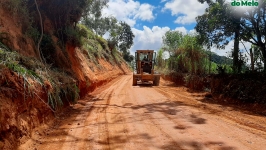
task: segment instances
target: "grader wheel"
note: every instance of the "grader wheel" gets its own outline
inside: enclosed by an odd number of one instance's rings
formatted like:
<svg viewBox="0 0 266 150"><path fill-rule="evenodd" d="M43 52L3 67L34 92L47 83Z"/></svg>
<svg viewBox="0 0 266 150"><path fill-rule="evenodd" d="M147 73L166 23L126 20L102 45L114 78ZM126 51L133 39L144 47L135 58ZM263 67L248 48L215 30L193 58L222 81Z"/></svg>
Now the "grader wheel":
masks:
<svg viewBox="0 0 266 150"><path fill-rule="evenodd" d="M160 76L155 76L153 82L153 86L159 86L160 78Z"/></svg>
<svg viewBox="0 0 266 150"><path fill-rule="evenodd" d="M137 81L136 76L135 78L133 74L133 84L131 85L136 86L137 85Z"/></svg>

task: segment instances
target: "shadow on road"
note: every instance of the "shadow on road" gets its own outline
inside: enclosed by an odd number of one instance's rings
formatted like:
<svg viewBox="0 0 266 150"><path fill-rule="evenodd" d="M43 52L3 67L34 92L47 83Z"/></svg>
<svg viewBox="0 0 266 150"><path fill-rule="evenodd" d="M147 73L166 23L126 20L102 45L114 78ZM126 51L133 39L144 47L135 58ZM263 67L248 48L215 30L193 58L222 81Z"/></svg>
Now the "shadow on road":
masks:
<svg viewBox="0 0 266 150"><path fill-rule="evenodd" d="M87 99L81 100L73 107L68 109L66 113L62 114L59 118L58 122L54 124L54 130L47 132L46 137L42 140L36 140L36 143L40 143L43 145L56 144L75 143L79 142L92 143L97 143L101 146L110 147L113 149L123 149L126 144L131 144L134 150L134 144L137 145L145 141L151 141L155 138L150 135L146 133L140 134L128 134L129 131L121 130L117 135L113 136L108 136L107 139L101 140L93 138L81 138L77 136L70 135L67 130L68 128L62 127L67 120L71 126L74 123L79 123L83 121L83 118L77 120L77 116L81 114L90 115L90 112L102 110L107 108L114 109L117 107L124 109L131 109L132 111L141 110L145 112L145 113L141 115L150 115L148 114L159 112L165 115L165 117L175 117L181 113L180 107L185 106L190 106L182 102L166 100L158 102L151 103L140 105L136 105L132 103L126 103L122 105L110 104L97 104L97 102L105 100L106 99L100 99L89 95ZM173 141L167 142L163 145L158 145L155 143L146 143L150 148L161 149L173 149L173 150L186 148L190 149L201 150L206 149L206 147L214 147L223 150L232 150L235 148L226 146L223 142L217 141L211 141L207 143L200 143L195 140L189 141L182 141L182 137L180 137L180 141ZM198 116L194 114L190 114L186 120L194 124L205 124L207 120ZM179 125L177 125L172 128L178 130L184 130L190 127ZM88 126L95 126L96 129L99 125L106 124L110 124L112 123L104 122L99 122L96 124L89 124ZM111 124L120 124L125 123L118 118ZM73 130L76 128L86 128L87 126L83 125L77 125ZM137 120L134 122L125 122L135 124L142 120L135 119ZM68 140L59 138L63 136L68 136ZM160 118L152 118L155 119L162 119ZM91 107L87 108L89 104ZM106 111L107 114L111 112ZM103 134L97 132L96 134ZM118 113L117 115L122 115Z"/></svg>

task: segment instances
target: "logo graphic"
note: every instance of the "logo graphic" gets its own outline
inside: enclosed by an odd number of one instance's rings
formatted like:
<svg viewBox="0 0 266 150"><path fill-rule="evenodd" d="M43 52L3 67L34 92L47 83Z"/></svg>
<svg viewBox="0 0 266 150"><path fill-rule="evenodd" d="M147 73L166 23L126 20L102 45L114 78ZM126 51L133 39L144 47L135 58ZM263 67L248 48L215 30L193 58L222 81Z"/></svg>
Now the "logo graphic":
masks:
<svg viewBox="0 0 266 150"><path fill-rule="evenodd" d="M258 0L231 0L231 6L258 6L259 5Z"/></svg>

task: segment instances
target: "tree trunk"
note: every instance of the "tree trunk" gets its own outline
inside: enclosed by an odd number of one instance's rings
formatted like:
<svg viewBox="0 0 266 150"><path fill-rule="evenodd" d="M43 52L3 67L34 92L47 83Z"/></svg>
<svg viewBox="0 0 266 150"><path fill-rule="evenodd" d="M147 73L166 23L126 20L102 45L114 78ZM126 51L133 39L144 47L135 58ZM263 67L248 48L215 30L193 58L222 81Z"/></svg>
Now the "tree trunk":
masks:
<svg viewBox="0 0 266 150"><path fill-rule="evenodd" d="M240 28L240 22L239 24L240 17L237 22L237 24L235 30L234 44L233 57L233 69L234 73L239 73L241 68L240 66L239 68L238 52L239 54L239 44Z"/></svg>
<svg viewBox="0 0 266 150"><path fill-rule="evenodd" d="M264 66L263 70L265 74L266 72L266 48L265 43L264 45L260 47L260 51L261 49L263 60Z"/></svg>
<svg viewBox="0 0 266 150"><path fill-rule="evenodd" d="M40 46L43 36L43 27L42 18L38 5L36 0L34 0L38 14L39 14L40 21L41 31L41 36L38 42L37 47L37 53L39 58L42 63L44 59L43 58L41 54Z"/></svg>
<svg viewBox="0 0 266 150"><path fill-rule="evenodd" d="M254 71L254 56L252 48L250 48L250 52L251 64L251 69L253 73Z"/></svg>
<svg viewBox="0 0 266 150"><path fill-rule="evenodd" d="M209 53L210 51L209 58L209 75L211 72L211 61L212 57L211 59L212 52L211 54L211 48L210 50Z"/></svg>

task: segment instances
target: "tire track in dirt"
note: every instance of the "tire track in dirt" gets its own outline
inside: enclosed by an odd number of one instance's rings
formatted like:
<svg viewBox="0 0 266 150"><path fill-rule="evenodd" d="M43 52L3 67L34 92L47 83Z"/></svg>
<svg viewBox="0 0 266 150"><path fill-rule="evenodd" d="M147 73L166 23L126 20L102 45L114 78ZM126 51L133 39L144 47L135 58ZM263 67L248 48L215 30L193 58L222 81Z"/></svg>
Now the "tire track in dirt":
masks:
<svg viewBox="0 0 266 150"><path fill-rule="evenodd" d="M171 100L167 101L168 97L164 97L163 100L159 99L155 96L153 96L153 88L150 89L146 89L146 94L142 97L149 97L150 99L148 104L143 104L143 103L140 105L148 105L153 104L158 105L157 108L150 113L148 113L149 117L148 119L153 123L150 124L155 124L155 127L161 132L168 138L167 142L163 144L162 148L165 149L204 149L204 145L201 143L191 139L189 136L185 136L182 134L187 133L185 134L191 133L185 130L188 127L184 128L181 126L181 129L180 129L180 125L182 121L183 120L177 120L170 117L168 116L173 114L167 110L172 110L180 106L168 106L173 104ZM181 130L181 131L173 130L174 127L179 127L177 128ZM156 121L161 119L160 118L163 118L163 123ZM193 134L200 134L194 130ZM165 105L169 107L165 108L164 107L159 105ZM137 101L140 98L136 98ZM138 103L139 105L139 102L135 102ZM172 130L168 130L171 129L172 127ZM147 91L150 90L150 92ZM157 117L160 116L162 117Z"/></svg>
<svg viewBox="0 0 266 150"><path fill-rule="evenodd" d="M155 143L159 141L153 142L151 142L155 140L148 140L152 138L151 137L152 133L147 133L144 131L150 131L150 130L154 133L156 133L154 137L159 137L161 141L162 140L167 140L171 139L171 136L170 136L156 125L157 126L151 126L156 123L152 121L148 121L151 120L145 116L139 115L142 114L146 114L137 110L132 111L132 108L128 107L125 107L125 105L131 103L136 105L137 100L135 99L137 98L131 98L135 96L132 92L131 81L131 77L127 77L125 85L121 86L119 86L121 87L116 89L116 91L121 91L115 94L112 101L114 103L109 104L109 107L113 105L115 105L117 109L116 110L120 115L121 113L119 123L109 124L108 128L111 132L110 133L111 149L121 149L123 146L123 149L143 149L143 147L154 147L158 147L158 145L156 146L152 146L154 142ZM119 128L119 125L122 129L123 127L124 132L123 134L115 132L115 128ZM137 121L139 123L133 123L137 120L135 118L131 119L127 119L131 117L125 117L127 116L135 116L138 118ZM124 142L119 143L114 139L117 138ZM142 142L147 140L147 143ZM128 139L132 139L130 141L126 140ZM133 112L131 113L127 112L129 111ZM157 133L159 132L157 131L163 131L161 132ZM171 141L175 142L173 141L175 140L170 140ZM125 103L121 102L124 101ZM111 127L114 126L114 128Z"/></svg>
<svg viewBox="0 0 266 150"><path fill-rule="evenodd" d="M209 118L214 118L212 119L211 119L211 123L216 126L221 126L222 124L225 131L227 127L231 126L232 128L236 128L236 126L240 133L245 130L246 134L251 133L254 135L249 137L259 136L261 140L262 138L266 138L265 133L265 128L260 128L264 130L257 130L257 127L255 127L251 125L246 126L242 121L246 119L247 118L254 120L253 123L255 124L256 120L254 115L252 119L250 115L248 115L235 111L224 109L220 106L218 106L214 104L202 104L201 99L203 99L204 94L199 94L203 97L198 97L195 100L195 96L191 94L190 98L186 96L184 97L183 95L188 95L188 93L181 90L181 87L171 88L167 89L167 92L165 89L167 88L162 88L158 87L156 90L164 95L169 96L173 101L184 102L185 105L191 106L195 109L200 110L202 115L203 114ZM247 140L247 142L243 142L243 137L241 141L241 142L248 147L250 147L250 141L259 141L254 138L250 140ZM265 122L265 117L264 119L256 116L256 118L260 118L257 120L264 120ZM216 124L222 120L221 124ZM226 125L228 126L224 126L224 123L228 124ZM188 101L184 98L187 97ZM217 120L218 121L213 121L213 120ZM202 113L202 112L206 112L206 113ZM241 120L241 118L245 119Z"/></svg>
<svg viewBox="0 0 266 150"><path fill-rule="evenodd" d="M159 137L164 140L165 140L166 137L168 141L171 141L173 147L170 149L181 149L181 148L175 141L168 133L164 131L162 127L159 126L159 123L158 123L154 121L157 118L153 118L149 113L145 113L145 111L142 111L143 114L147 114L149 116L147 117L143 117L141 114L140 117L142 117L142 120L147 120L148 123L148 121L151 122L147 124L152 125L156 125L154 126L149 126L148 125L147 130L151 130L151 128L155 128L156 129L152 129L157 132L160 131L159 135L163 136L165 137ZM136 93L139 93L144 94L142 96L147 98L150 97L145 94L150 92L143 93L139 92L135 93L135 90L134 93L133 92L132 97L134 97L135 103L136 104L140 106L144 104L140 104L139 99L142 99L138 97L135 96L139 95ZM157 147L159 147L158 144ZM150 98L149 100L151 100ZM143 96L144 95L146 96Z"/></svg>
<svg viewBox="0 0 266 150"><path fill-rule="evenodd" d="M92 145L92 149L111 149L110 144L110 131L109 119L107 118L107 114L114 95L115 95L116 91L119 91L122 87L125 79L126 79L123 75L122 77L123 78L114 83L114 85L119 85L119 87L113 86L106 89L100 93L96 91L95 93L99 93L100 94L96 94L96 99L102 100L104 101L97 101L94 105L94 106L99 107L97 113L96 111L97 117L96 123L97 122L99 123L97 129L98 127L98 136L96 140L95 141L96 144L93 146ZM96 148L95 145L98 145ZM106 94L101 94L104 93Z"/></svg>
<svg viewBox="0 0 266 150"><path fill-rule="evenodd" d="M178 108L173 108L177 110L177 114L170 114L166 112L163 112L162 115L163 115L168 119L173 122L176 126L174 128L179 129L181 134L185 134L187 135L183 137L187 137L183 141L181 145L182 149L191 149L193 146L193 149L204 149L208 148L215 149L219 149L223 147L229 149L234 149L234 148L224 143L222 144L223 146L220 144L209 144L212 143L221 143L223 142L215 141L205 141L202 139L209 139L205 136L201 137L196 140L189 141L191 135L192 136L208 134L207 132L201 130L190 123L187 122L194 122L190 120L198 120L200 121L195 121L194 125L195 124L199 124L197 125L204 124L205 120L205 119L200 117L201 114L200 114L192 109L185 109L186 107L190 107L181 103L178 107L182 107L182 111L178 112ZM175 94L171 93L168 90L167 96L168 98L164 100L166 101L164 102L172 104L176 103L177 102L173 99L176 98ZM158 90L158 87L156 87L155 90ZM181 96L184 97L188 97L186 96ZM186 112L183 111L186 110Z"/></svg>
<svg viewBox="0 0 266 150"><path fill-rule="evenodd" d="M254 133L260 132L266 136L265 131L266 133L266 130L265 121L259 121L261 120L260 118L262 117L256 117L258 118L256 122L256 124L249 120L254 120L254 116L246 115L243 117L239 111L230 110L234 108L229 108L229 110L228 112L228 108L224 108L223 106L207 105L202 103L200 100L196 100L195 97L191 96L191 95L186 96L182 95L184 93L183 91L181 95L176 89L168 88L167 91L162 88L158 88L155 90L157 90L161 93L170 97L175 100L178 99L183 98L189 99L190 103L186 103L189 105L193 107L198 108L210 114L214 114L224 118L227 122L232 124L236 123L240 124L243 129L250 131ZM235 114L239 114L241 116L236 117L237 115ZM258 130L254 132L253 131L253 130ZM204 97L200 98L203 99L203 98Z"/></svg>
<svg viewBox="0 0 266 150"><path fill-rule="evenodd" d="M108 98L110 102L110 99L112 92L110 88L110 84L117 84L124 82L120 79L115 79L109 83L109 85L103 86L102 89L105 89L105 92L101 92L101 90L95 91L95 93L98 93L98 98L92 98L89 96L84 99L79 101L73 108L73 112L69 112L75 114L70 114L70 118L66 120L63 119L61 123L58 124L58 127L53 128L45 138L41 140L35 140L39 143L33 144L39 149L54 149L56 146L56 149L70 150L83 149L94 149L93 146L98 144L95 141L95 136L99 132L94 130L99 128L97 125L97 119L103 117L98 114L104 114L107 108L107 104L105 109L104 107L97 108L93 106L98 103L100 99L105 100L106 102L102 102L103 104L107 102L108 104ZM90 138L89 134L94 134L93 138ZM87 144L91 142L95 144ZM104 127L105 130L109 127ZM108 138L108 135L104 136ZM94 123L94 125L90 124Z"/></svg>
<svg viewBox="0 0 266 150"><path fill-rule="evenodd" d="M94 107L94 112L96 112L96 114L92 114L97 116L96 121L97 122L103 122L103 124L102 124L97 127L98 131L103 131L105 132L101 134L103 135L99 137L98 136L99 140L103 138L106 143L106 145L109 145L108 140L108 122L107 124L106 120L101 120L105 117L104 113L105 114L109 101L110 103L110 98L113 91L111 90L107 90L107 91L103 93L99 96L99 100L104 100L103 103L107 103L108 104L103 107L97 108ZM84 148L84 146L79 146L81 145L85 145L85 143L83 142L87 141L85 136L84 135L81 137L85 138L82 143L83 144L76 144L76 145L72 143L71 147L72 147L71 149L78 149ZM87 123L88 126L91 122L91 120L87 117L82 119L86 120L84 121L88 120ZM99 102L97 101L93 103L93 106ZM70 146L66 146L61 149L65 149ZM83 134L78 133L80 134L75 134L78 136L82 135ZM107 102L104 101L106 100ZM82 132L85 133L87 132ZM92 109L91 111L93 111ZM86 124L85 125L86 127Z"/></svg>

